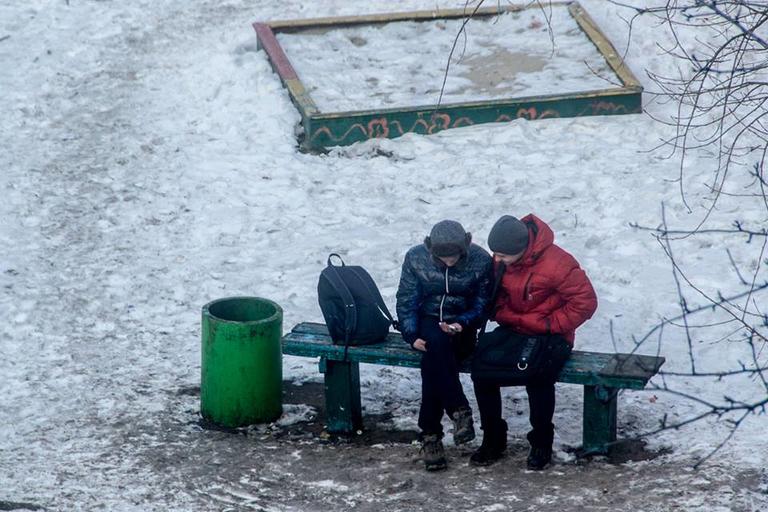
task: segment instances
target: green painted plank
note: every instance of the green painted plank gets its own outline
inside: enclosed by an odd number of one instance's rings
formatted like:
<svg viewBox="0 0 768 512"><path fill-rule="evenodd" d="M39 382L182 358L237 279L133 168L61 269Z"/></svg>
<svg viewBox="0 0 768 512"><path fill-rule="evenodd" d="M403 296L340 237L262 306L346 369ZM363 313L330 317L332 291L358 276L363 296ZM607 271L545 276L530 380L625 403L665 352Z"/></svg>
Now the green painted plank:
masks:
<svg viewBox="0 0 768 512"><path fill-rule="evenodd" d="M360 120L371 118L376 118L386 115L401 115L411 113L420 113L422 128L427 129L423 122L434 115L434 122L439 124L431 128L446 128L450 122L446 114L482 112L492 108L494 113L512 106L521 108L521 105L532 105L537 106L522 113L524 117L530 120L557 117L558 112L539 107L555 105L559 102L570 101L575 99L606 102L629 95L634 96L643 91L632 87L614 87L614 88L590 90L567 94L559 93L511 98L505 98L445 103L441 103L439 110L435 110L435 103L363 110L331 112L319 112L311 118L317 121L330 121L345 118L350 118ZM600 113L605 111L622 110L616 113L634 113L617 106L609 106L603 103L598 107L593 107L590 112ZM588 111L576 111L583 115L587 115Z"/></svg>
<svg viewBox="0 0 768 512"><path fill-rule="evenodd" d="M652 356L574 351L559 377L560 382L588 385L598 385L617 388L642 389L664 362L664 358ZM344 360L344 346L332 344L325 325L317 323L301 323L294 327L292 332L284 336L282 341L284 354L309 357L324 357L330 360ZM385 365L418 368L421 355L409 348L398 333L390 333L386 341L375 345L354 346L349 348L347 355L348 361ZM462 372L469 372L470 363L466 362L462 368Z"/></svg>
<svg viewBox="0 0 768 512"><path fill-rule="evenodd" d="M306 116L303 121L306 135L304 144L311 148L344 145L373 138L396 138L407 133L432 134L447 129L486 123L506 122L521 118L530 120L553 118L640 113L642 109L641 91L631 88L620 88L566 95L557 95L441 105L439 111L432 106L421 106L373 111L326 113Z"/></svg>

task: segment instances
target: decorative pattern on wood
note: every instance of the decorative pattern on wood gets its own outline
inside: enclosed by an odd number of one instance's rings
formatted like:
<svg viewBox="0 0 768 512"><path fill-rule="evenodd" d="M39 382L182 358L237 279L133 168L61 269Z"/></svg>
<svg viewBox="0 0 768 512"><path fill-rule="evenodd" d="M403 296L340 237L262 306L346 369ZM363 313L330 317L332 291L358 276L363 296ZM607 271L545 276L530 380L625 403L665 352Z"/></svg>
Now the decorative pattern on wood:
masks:
<svg viewBox="0 0 768 512"><path fill-rule="evenodd" d="M438 111L426 106L391 110L382 113L362 114L358 112L351 112L331 115L319 114L306 120L305 127L308 131L307 142L312 147L343 145L373 138L395 138L407 133L432 134L447 129L486 123L507 122L516 119L537 120L551 118L640 113L642 109L639 95L632 93L623 95L575 96L564 99L560 97L541 97L525 100L487 102L472 104L445 105Z"/></svg>

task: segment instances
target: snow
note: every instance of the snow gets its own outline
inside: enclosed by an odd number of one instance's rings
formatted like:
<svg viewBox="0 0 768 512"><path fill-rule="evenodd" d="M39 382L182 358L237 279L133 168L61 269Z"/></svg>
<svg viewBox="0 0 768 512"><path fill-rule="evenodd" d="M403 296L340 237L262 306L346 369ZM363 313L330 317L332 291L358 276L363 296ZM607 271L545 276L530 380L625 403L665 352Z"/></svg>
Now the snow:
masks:
<svg viewBox="0 0 768 512"><path fill-rule="evenodd" d="M298 152L294 130L300 118L256 42L251 21L431 9L436 2L413 0L244 2L239 0L136 2L33 0L0 5L0 191L0 312L0 502L32 503L50 510L206 510L249 501L263 509L288 510L238 490L225 452L190 461L187 451L205 435L198 425L200 364L200 307L225 296L252 295L270 298L283 306L285 331L300 321L322 321L315 295L316 279L331 250L369 269L392 307L402 256L441 218L459 219L482 245L499 215L535 213L553 227L559 243L577 257L591 278L600 299L598 314L578 331L577 346L587 350L628 351L662 319L680 314L670 262L651 235L628 225L657 226L663 212L673 228L695 227L707 208L712 159L703 153L685 162L683 177L691 212L681 203L678 161L651 150L667 132L648 115L562 119L469 127L426 136L374 141L315 155ZM761 244L715 234L675 241L674 252L688 275L704 293L729 296L743 291L725 249L745 275L766 278ZM365 414L393 412L393 427L415 430L419 393L418 371L361 366ZM659 460L627 465L634 478L661 470L665 464L686 466L706 455L728 435L728 423L711 418L649 438L651 448L673 450ZM621 394L619 435L629 436L654 429L663 416L679 421L702 411L699 405L678 395L653 390ZM749 415L715 459L719 475L766 467L765 415ZM675 71L676 65L655 46L663 37L653 22L638 19L625 60L636 75ZM741 346L720 341L732 327L693 328L696 363L702 372L728 369L749 356ZM759 379L668 377L669 385L693 395L720 400L725 393L746 402L766 395ZM707 222L723 228L737 219L757 230L768 223L765 208L756 197L723 196ZM556 449L580 444L581 387L559 386ZM684 331L669 324L638 350L667 357L667 371L687 371L691 365ZM621 52L626 35L623 8L591 0L581 2ZM658 484L670 501L685 510L712 510L729 502L708 502L714 495L677 493L687 475ZM504 392L504 410L514 437L527 431L525 393L512 388ZM316 360L285 357L284 377L301 382L319 381ZM738 192L752 181L747 161L731 170L728 191ZM190 466L222 468L209 490ZM671 116L675 106L646 99L649 113L657 117ZM721 312L706 311L694 319L701 327L725 319ZM738 497L764 510L765 492ZM707 301L685 288L691 307ZM287 410L289 424L310 409ZM283 462L275 458L262 469L279 472ZM231 458L242 449L234 436ZM461 2L440 2L440 7L461 7ZM765 311L764 294L753 299Z"/></svg>
<svg viewBox="0 0 768 512"><path fill-rule="evenodd" d="M283 427L306 421L317 415L315 409L305 404L285 404L283 407L283 411L281 416L275 423L279 426Z"/></svg>
<svg viewBox="0 0 768 512"><path fill-rule="evenodd" d="M394 22L381 25L363 25L324 31L314 30L278 34L277 39L321 112L328 112L428 105L438 102L448 56L463 22L462 18L449 20ZM442 100L442 104L553 94L573 93L604 89L619 82L593 44L581 30L563 4L550 9L535 8L491 17L479 17L466 26L467 40L460 38L453 57ZM340 73L329 73L327 69L337 69Z"/></svg>
<svg viewBox="0 0 768 512"><path fill-rule="evenodd" d="M339 491L347 491L348 487L332 480L318 480L320 481L309 482L308 485L324 489Z"/></svg>

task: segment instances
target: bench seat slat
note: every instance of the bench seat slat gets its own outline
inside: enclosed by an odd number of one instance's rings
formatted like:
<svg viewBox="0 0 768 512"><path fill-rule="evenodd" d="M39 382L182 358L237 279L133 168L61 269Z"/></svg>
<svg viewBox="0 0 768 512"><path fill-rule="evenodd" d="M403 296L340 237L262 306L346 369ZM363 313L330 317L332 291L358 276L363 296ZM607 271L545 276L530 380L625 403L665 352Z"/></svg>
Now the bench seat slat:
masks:
<svg viewBox="0 0 768 512"><path fill-rule="evenodd" d="M574 351L558 378L559 382L587 385L599 385L618 388L643 389L648 381L658 370L664 361L664 357ZM332 344L327 328L324 324L306 322L299 324L288 334L282 338L283 354L310 357L322 357L332 360L344 360L344 346ZM390 333L386 341L374 345L352 346L348 348L347 361L417 368L420 363L420 354L409 348L398 333ZM461 370L469 373L470 364L465 362Z"/></svg>

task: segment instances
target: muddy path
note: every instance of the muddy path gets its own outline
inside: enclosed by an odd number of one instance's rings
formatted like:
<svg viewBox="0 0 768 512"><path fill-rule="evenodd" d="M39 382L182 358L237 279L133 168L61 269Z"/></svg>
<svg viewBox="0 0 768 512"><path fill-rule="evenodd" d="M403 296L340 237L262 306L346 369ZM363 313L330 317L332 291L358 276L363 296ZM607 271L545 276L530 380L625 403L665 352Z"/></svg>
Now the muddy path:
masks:
<svg viewBox="0 0 768 512"><path fill-rule="evenodd" d="M414 431L392 430L387 415L365 416L366 430L350 438L336 438L325 433L321 383L308 383L298 387L285 382L284 406L288 409L305 408L309 413L291 425L262 425L246 429L220 430L202 424L194 408L196 388L185 389L181 396L191 408L186 411L186 423L171 422L163 426L163 442L141 448L141 457L155 475L163 475L165 493L186 493L201 510L251 510L320 511L331 510L384 511L442 510L529 511L617 511L722 510L756 512L768 506L768 473L751 470L740 471L718 465L716 460L700 469L674 461L666 454L646 451L641 443L623 443L608 457L558 459L543 473L525 470L527 447L523 434L510 432L508 455L496 465L486 468L474 468L467 461L478 440L465 447L448 446L449 468L441 473L424 472Z"/></svg>

